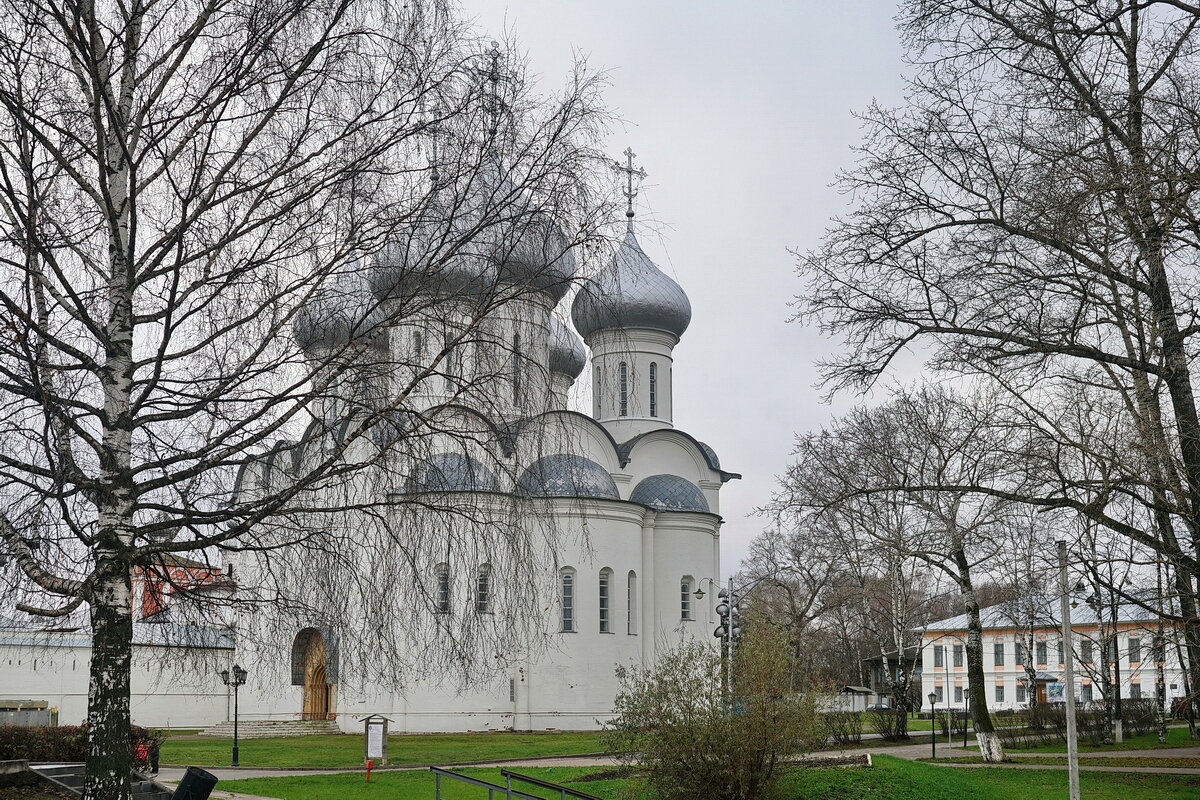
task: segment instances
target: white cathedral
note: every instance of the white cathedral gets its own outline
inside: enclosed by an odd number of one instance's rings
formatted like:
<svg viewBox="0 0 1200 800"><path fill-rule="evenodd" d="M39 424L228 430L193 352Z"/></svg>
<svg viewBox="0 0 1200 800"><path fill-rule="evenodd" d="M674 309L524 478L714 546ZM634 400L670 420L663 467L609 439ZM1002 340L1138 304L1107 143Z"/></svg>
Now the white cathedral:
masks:
<svg viewBox="0 0 1200 800"><path fill-rule="evenodd" d="M238 635L249 618L237 614L229 629L195 643L227 666L237 661L250 674L239 694L241 720L324 720L344 731L360 731L365 714L386 715L394 732L572 729L595 729L610 713L617 689L616 664L651 664L662 649L687 637L713 642L720 534L719 493L724 483L740 476L723 470L714 449L673 425L673 351L689 325L692 307L682 288L651 261L638 241L631 211L628 228L605 267L573 295L569 313L574 331L556 314L575 278L568 270L537 263L546 246L509 248L489 265L499 280L524 281L534 289L499 309L496 329L531 365L506 379L526 381L506 407L491 396L477 404L450 379L422 381L414 402L446 416L477 417L476 429L496 431L494 442L473 435L468 448L459 439L439 453L436 440L408 467L407 497L433 492L442 504L486 505L488 495L525 498L538 511L527 519L529 542L541 541L548 517L556 530L554 553L529 570L544 583L528 648L515 647L501 666L469 684L424 675L397 688L363 675L331 629L302 620L268 647L259 636ZM154 647L168 644L144 584L134 583L146 618L136 624L138 662L132 706L133 722L147 726L196 727L215 725L231 716L230 694L210 667L171 672L155 666ZM0 616L0 702L41 700L58 709L60 724L79 723L86 712L87 636L6 629ZM470 565L470 554L444 558L433 548L415 569L427 575L435 614L487 612L505 600L501 561ZM295 318L295 339L314 362L364 331L319 299ZM370 339L385 364L445 337L445 304L431 304L443 317L391 315L387 331ZM369 292L384 309L389 294L420 294L405 252L392 248L377 258L356 292ZM236 587L226 580L212 580L214 591L251 591L256 577L256 556L242 554L231 558ZM572 388L590 362L591 416L568 409ZM269 483L280 466L267 459L241 477L241 492ZM442 270L436 292L468 292L486 276L459 273L448 287ZM402 603L407 585L379 587L393 602ZM487 259L460 259L459 264L483 264Z"/></svg>

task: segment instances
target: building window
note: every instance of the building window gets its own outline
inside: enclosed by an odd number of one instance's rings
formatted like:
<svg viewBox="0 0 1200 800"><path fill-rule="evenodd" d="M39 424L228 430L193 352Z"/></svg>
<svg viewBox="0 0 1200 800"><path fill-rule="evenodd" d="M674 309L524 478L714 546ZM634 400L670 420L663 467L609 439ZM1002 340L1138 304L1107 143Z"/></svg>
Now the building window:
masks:
<svg viewBox="0 0 1200 800"><path fill-rule="evenodd" d="M441 366L444 378L444 386L447 393L457 392L459 388L458 378L461 371L461 357L453 343L453 337L449 334L442 336L442 344L443 350Z"/></svg>
<svg viewBox="0 0 1200 800"><path fill-rule="evenodd" d="M575 571L570 568L562 568L560 575L560 596L561 618L561 631L566 632L574 632L576 628L574 601L575 591Z"/></svg>
<svg viewBox="0 0 1200 800"><path fill-rule="evenodd" d="M1040 666L1045 666L1047 663L1047 643L1044 641L1038 641L1035 646L1036 658L1036 664Z"/></svg>
<svg viewBox="0 0 1200 800"><path fill-rule="evenodd" d="M1140 683L1130 683L1130 695L1131 699L1141 699L1142 695Z"/></svg>
<svg viewBox="0 0 1200 800"><path fill-rule="evenodd" d="M602 411L602 400L604 396L603 392L604 390L602 379L601 367L597 364L594 369L593 390L593 399L594 417L600 418Z"/></svg>
<svg viewBox="0 0 1200 800"><path fill-rule="evenodd" d="M942 686L938 684L935 688L936 703L944 703L944 691Z"/></svg>
<svg viewBox="0 0 1200 800"><path fill-rule="evenodd" d="M414 332L412 339L414 360L419 364L423 359L425 354L424 337L421 332Z"/></svg>
<svg viewBox="0 0 1200 800"><path fill-rule="evenodd" d="M1004 643L1000 642L996 642L994 645L994 667L1003 667L1005 663Z"/></svg>
<svg viewBox="0 0 1200 800"><path fill-rule="evenodd" d="M956 685L954 688L954 702L959 703L963 703L963 687L960 685Z"/></svg>
<svg viewBox="0 0 1200 800"><path fill-rule="evenodd" d="M637 577L635 572L631 570L628 574L627 579L627 634L637 634Z"/></svg>
<svg viewBox="0 0 1200 800"><path fill-rule="evenodd" d="M657 387L657 363L652 361L649 365L649 413L651 417L658 417Z"/></svg>
<svg viewBox="0 0 1200 800"><path fill-rule="evenodd" d="M1091 684L1086 684L1082 686L1081 693L1082 702L1089 703L1093 701L1093 688Z"/></svg>
<svg viewBox="0 0 1200 800"><path fill-rule="evenodd" d="M681 620L692 620L692 614L691 601L693 578L690 576L684 576L681 581L681 603L680 607L681 613Z"/></svg>
<svg viewBox="0 0 1200 800"><path fill-rule="evenodd" d="M1156 662L1165 662L1166 658L1166 649L1165 642L1160 638L1157 637L1152 647L1152 660Z"/></svg>
<svg viewBox="0 0 1200 800"><path fill-rule="evenodd" d="M439 564L435 569L435 613L446 614L450 612L450 605L451 601L450 592L450 572L448 564Z"/></svg>
<svg viewBox="0 0 1200 800"><path fill-rule="evenodd" d="M623 417L628 416L628 366L626 362L619 362L618 386L619 398L619 416Z"/></svg>
<svg viewBox="0 0 1200 800"><path fill-rule="evenodd" d="M1015 695L1015 702L1018 704L1024 704L1026 701L1026 687L1024 683L1018 682L1016 686Z"/></svg>
<svg viewBox="0 0 1200 800"><path fill-rule="evenodd" d="M1015 651L1014 656L1014 662L1016 666L1023 666L1025 659L1025 648L1023 644L1019 642L1017 642L1014 647Z"/></svg>
<svg viewBox="0 0 1200 800"><path fill-rule="evenodd" d="M1141 662L1142 658L1142 652L1140 638L1134 637L1130 637L1128 641L1128 655L1130 664L1136 664Z"/></svg>
<svg viewBox="0 0 1200 800"><path fill-rule="evenodd" d="M611 569L605 568L600 571L599 578L599 632L604 633L611 633L610 609L611 599L611 581L613 573Z"/></svg>
<svg viewBox="0 0 1200 800"><path fill-rule="evenodd" d="M934 661L934 667L937 668L944 667L944 645L936 645L933 647Z"/></svg>
<svg viewBox="0 0 1200 800"><path fill-rule="evenodd" d="M952 652L953 654L953 667L963 667L963 644L954 644Z"/></svg>
<svg viewBox="0 0 1200 800"><path fill-rule="evenodd" d="M1089 640L1084 640L1080 646L1080 661L1083 663L1091 663L1093 659L1093 642Z"/></svg>
<svg viewBox="0 0 1200 800"><path fill-rule="evenodd" d="M1057 643L1057 664L1060 666L1064 664L1064 642L1060 639Z"/></svg>
<svg viewBox="0 0 1200 800"><path fill-rule="evenodd" d="M995 702L1001 703L1005 701L1005 688L1002 684L995 685Z"/></svg>
<svg viewBox="0 0 1200 800"><path fill-rule="evenodd" d="M488 613L492 611L491 604L492 595L491 590L491 568L489 564L480 565L477 575L476 592L476 613Z"/></svg>
<svg viewBox="0 0 1200 800"><path fill-rule="evenodd" d="M521 338L519 334L514 334L513 339L511 358L512 360L511 368L512 376L512 401L515 406L521 404L522 391Z"/></svg>

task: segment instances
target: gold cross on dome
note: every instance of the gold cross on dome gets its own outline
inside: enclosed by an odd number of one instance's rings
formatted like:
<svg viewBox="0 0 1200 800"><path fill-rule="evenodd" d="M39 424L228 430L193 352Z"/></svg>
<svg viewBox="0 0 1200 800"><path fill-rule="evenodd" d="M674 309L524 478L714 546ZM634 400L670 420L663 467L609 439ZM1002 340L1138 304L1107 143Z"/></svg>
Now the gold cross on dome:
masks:
<svg viewBox="0 0 1200 800"><path fill-rule="evenodd" d="M614 161L613 169L618 172L626 174L626 187L623 193L627 200L627 206L626 217L632 219L634 216L633 204L638 191L634 184L634 179L644 180L649 174L642 168L635 168L633 161L636 155L628 146L623 154L626 158L626 165Z"/></svg>

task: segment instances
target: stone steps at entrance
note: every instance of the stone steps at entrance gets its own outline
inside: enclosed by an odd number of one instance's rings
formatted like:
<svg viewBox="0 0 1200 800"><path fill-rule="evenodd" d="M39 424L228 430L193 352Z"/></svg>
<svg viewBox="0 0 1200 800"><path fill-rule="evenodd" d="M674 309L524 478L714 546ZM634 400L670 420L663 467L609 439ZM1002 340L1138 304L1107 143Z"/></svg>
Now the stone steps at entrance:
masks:
<svg viewBox="0 0 1200 800"><path fill-rule="evenodd" d="M333 720L241 720L238 726L239 738L246 739L340 734L341 731ZM232 738L234 726L232 721L225 721L203 731L201 735L226 738Z"/></svg>

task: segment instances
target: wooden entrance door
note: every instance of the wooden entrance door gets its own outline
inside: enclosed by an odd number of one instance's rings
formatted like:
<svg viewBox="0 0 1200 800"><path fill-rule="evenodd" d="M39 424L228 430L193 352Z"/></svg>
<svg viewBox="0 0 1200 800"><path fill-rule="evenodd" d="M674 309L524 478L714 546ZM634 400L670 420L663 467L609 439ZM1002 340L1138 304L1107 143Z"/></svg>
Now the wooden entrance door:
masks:
<svg viewBox="0 0 1200 800"><path fill-rule="evenodd" d="M331 688L327 679L325 647L323 638L319 632L314 631L308 640L305 657L302 717L307 720L323 720L331 718Z"/></svg>

